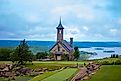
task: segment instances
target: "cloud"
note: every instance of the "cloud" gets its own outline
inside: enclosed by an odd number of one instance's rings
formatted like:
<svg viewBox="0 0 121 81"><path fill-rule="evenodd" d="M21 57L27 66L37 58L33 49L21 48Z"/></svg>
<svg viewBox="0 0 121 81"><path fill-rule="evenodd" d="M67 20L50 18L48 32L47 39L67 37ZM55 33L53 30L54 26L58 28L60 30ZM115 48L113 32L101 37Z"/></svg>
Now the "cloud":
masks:
<svg viewBox="0 0 121 81"><path fill-rule="evenodd" d="M25 21L27 21L31 23L36 23L40 22L40 16L37 14L33 13L29 14L31 13L27 14L23 17L27 20Z"/></svg>
<svg viewBox="0 0 121 81"><path fill-rule="evenodd" d="M67 5L53 8L51 12L53 14L55 14L60 15L65 17L69 15L73 15L72 14L76 16L78 18L85 19L86 20L90 20L94 19L95 16L94 15L92 8L91 8L88 6L83 4L79 5L80 4L76 4L74 5Z"/></svg>
<svg viewBox="0 0 121 81"><path fill-rule="evenodd" d="M101 34L95 34L95 37L99 38L103 38L103 35Z"/></svg>
<svg viewBox="0 0 121 81"><path fill-rule="evenodd" d="M65 36L65 39L69 39L70 37L74 37L75 40L105 40L112 39L121 40L120 32L118 31L121 31L121 17L120 0L77 0L79 1L71 0L68 1L64 0L16 0L0 0L0 34L0 38L5 38L9 39L20 38L34 39L51 40L56 40L56 27L58 24L59 17L62 16L63 23L65 28L64 32ZM3 32L9 32L4 35Z"/></svg>
<svg viewBox="0 0 121 81"><path fill-rule="evenodd" d="M29 26L27 31L24 31L23 30L22 35L25 35L27 39L31 39L40 40L51 40L56 38L56 29L54 29L46 27L36 26L32 26L34 27L30 27L31 28L33 29L30 29L29 30ZM49 30L49 31L48 32L48 30ZM53 33L53 31L54 31L54 32Z"/></svg>
<svg viewBox="0 0 121 81"><path fill-rule="evenodd" d="M86 32L85 34L85 30L84 32L83 29L82 30L79 26L75 26L71 25L72 26L63 26L65 27L64 34L64 38L67 40L69 40L71 36L72 38L73 36L74 40L82 40L87 38L88 37ZM87 31L87 30L86 29L86 31Z"/></svg>
<svg viewBox="0 0 121 81"><path fill-rule="evenodd" d="M121 25L121 19L120 17L117 21L117 23Z"/></svg>
<svg viewBox="0 0 121 81"><path fill-rule="evenodd" d="M86 26L83 26L83 28L86 32L87 31L90 29Z"/></svg>
<svg viewBox="0 0 121 81"><path fill-rule="evenodd" d="M65 36L64 35L65 39L69 40L71 36L72 37L76 39L80 33L80 31L78 27L70 26L66 26L68 27L64 26L65 28L64 32L66 33L64 34Z"/></svg>
<svg viewBox="0 0 121 81"><path fill-rule="evenodd" d="M117 29L111 29L109 30L112 35L117 35L118 31Z"/></svg>
<svg viewBox="0 0 121 81"><path fill-rule="evenodd" d="M65 6L61 7L56 7L53 9L52 9L51 13L53 14L57 14L61 16L65 16L68 15L69 11L70 13L70 7L68 6Z"/></svg>

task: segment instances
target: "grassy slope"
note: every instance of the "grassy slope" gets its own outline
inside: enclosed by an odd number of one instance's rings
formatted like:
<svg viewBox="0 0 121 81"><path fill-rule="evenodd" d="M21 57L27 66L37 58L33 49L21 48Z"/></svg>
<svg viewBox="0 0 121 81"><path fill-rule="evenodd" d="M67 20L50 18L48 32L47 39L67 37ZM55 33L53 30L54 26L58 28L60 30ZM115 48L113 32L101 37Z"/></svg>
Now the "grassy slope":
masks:
<svg viewBox="0 0 121 81"><path fill-rule="evenodd" d="M66 69L51 76L42 80L43 81L63 81L69 78L70 76L71 78L71 74L72 75L78 70L75 68L68 68L70 69Z"/></svg>
<svg viewBox="0 0 121 81"><path fill-rule="evenodd" d="M105 61L114 62L117 60L121 60L121 58L105 58L107 59L96 60L99 62Z"/></svg>
<svg viewBox="0 0 121 81"><path fill-rule="evenodd" d="M53 68L57 69L62 67L71 66L76 66L78 62L79 65L85 64L83 63L87 63L89 62L81 61L33 61L33 65L29 64L25 66L35 69L38 68L44 68L53 69Z"/></svg>
<svg viewBox="0 0 121 81"><path fill-rule="evenodd" d="M57 64L77 64L78 63L79 64L83 64L89 62L87 61L33 61L33 63L39 63L46 64L50 63ZM0 63L13 63L10 61L0 61Z"/></svg>
<svg viewBox="0 0 121 81"><path fill-rule="evenodd" d="M49 64L47 63L59 64L78 64L76 63L80 64L83 64L88 62L86 61L33 61L33 63L45 63Z"/></svg>
<svg viewBox="0 0 121 81"><path fill-rule="evenodd" d="M9 63L13 63L10 61L0 61L0 64L6 63L5 64Z"/></svg>
<svg viewBox="0 0 121 81"><path fill-rule="evenodd" d="M121 65L103 65L99 71L94 75L92 77L90 80L83 80L86 81L121 81Z"/></svg>
<svg viewBox="0 0 121 81"><path fill-rule="evenodd" d="M4 80L1 76L0 79L0 81L3 81Z"/></svg>
<svg viewBox="0 0 121 81"><path fill-rule="evenodd" d="M17 76L15 80L11 80L14 81L27 81L31 79L32 79L32 77L26 76L19 76L18 78Z"/></svg>
<svg viewBox="0 0 121 81"><path fill-rule="evenodd" d="M88 63L88 61L33 61L33 66L31 63L27 63L27 65L26 66L34 69L39 68L49 68L50 69L57 68L61 67L60 68L64 66L64 67L67 66L74 66L75 65L76 66L78 62L79 65L83 65L84 63ZM10 61L0 61L0 64L7 63L5 64L9 63L13 63Z"/></svg>
<svg viewBox="0 0 121 81"><path fill-rule="evenodd" d="M13 81L27 81L33 78L34 77L24 76L18 76L18 78L17 76L15 80L10 80ZM0 81L8 81L8 78L6 78L0 77Z"/></svg>
<svg viewBox="0 0 121 81"><path fill-rule="evenodd" d="M59 71L54 71L50 72L47 72L43 74L37 76L30 80L28 81L39 81L48 77L58 72Z"/></svg>

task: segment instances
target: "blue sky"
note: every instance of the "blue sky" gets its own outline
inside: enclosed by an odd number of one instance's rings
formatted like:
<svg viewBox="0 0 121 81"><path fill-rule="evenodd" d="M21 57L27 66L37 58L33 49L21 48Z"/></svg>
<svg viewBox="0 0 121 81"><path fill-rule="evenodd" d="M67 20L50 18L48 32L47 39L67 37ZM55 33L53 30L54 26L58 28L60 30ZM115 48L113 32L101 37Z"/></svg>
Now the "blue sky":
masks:
<svg viewBox="0 0 121 81"><path fill-rule="evenodd" d="M64 39L69 40L70 37L73 37L75 41L120 41L121 39L121 4L121 0L0 0L0 38L1 40L6 39L25 39L23 38L30 40L51 40L55 41L56 39L56 27L58 26L60 15L62 19L62 23L65 29L64 30Z"/></svg>

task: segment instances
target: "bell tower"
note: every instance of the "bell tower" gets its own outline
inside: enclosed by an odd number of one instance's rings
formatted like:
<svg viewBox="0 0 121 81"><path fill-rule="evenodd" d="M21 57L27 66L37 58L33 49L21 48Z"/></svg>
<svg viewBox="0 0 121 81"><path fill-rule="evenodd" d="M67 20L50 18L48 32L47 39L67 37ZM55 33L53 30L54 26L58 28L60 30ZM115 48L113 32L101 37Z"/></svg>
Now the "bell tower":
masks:
<svg viewBox="0 0 121 81"><path fill-rule="evenodd" d="M60 20L58 27L56 28L57 30L57 41L62 41L63 39L63 30L64 28L61 23L61 17Z"/></svg>

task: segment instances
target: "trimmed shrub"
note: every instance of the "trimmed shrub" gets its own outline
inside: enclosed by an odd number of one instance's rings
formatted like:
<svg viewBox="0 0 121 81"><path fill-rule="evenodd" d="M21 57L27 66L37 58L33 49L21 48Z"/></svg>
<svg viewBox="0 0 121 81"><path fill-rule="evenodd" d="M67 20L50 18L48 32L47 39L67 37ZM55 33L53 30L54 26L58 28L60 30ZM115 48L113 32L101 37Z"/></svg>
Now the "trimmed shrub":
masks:
<svg viewBox="0 0 121 81"><path fill-rule="evenodd" d="M110 61L102 61L101 64L104 65L109 65L112 64L108 62Z"/></svg>
<svg viewBox="0 0 121 81"><path fill-rule="evenodd" d="M121 60L116 60L115 63L115 65L120 65L121 64Z"/></svg>

